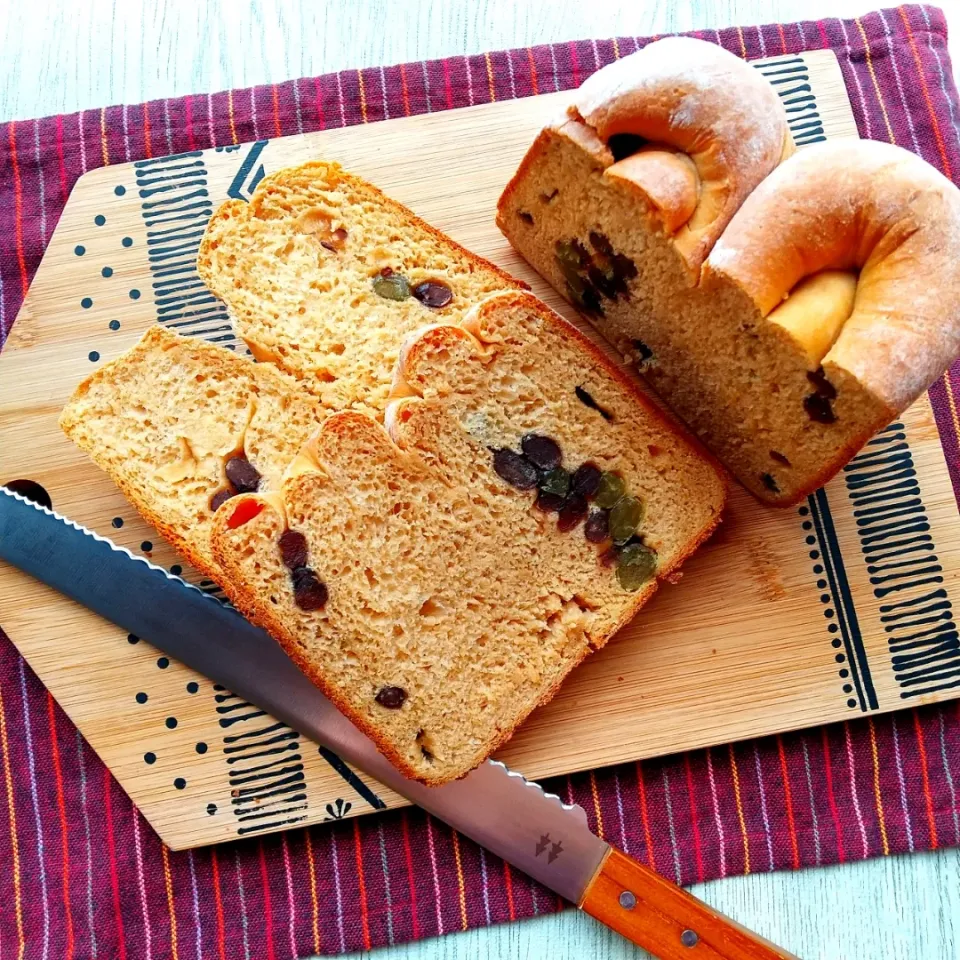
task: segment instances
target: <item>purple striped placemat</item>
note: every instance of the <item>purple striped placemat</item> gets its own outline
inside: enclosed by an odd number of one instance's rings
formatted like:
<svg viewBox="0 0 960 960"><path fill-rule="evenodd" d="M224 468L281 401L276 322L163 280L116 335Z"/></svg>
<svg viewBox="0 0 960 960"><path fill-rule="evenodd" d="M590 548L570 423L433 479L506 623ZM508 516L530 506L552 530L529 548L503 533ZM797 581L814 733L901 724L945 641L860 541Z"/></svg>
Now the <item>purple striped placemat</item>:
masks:
<svg viewBox="0 0 960 960"><path fill-rule="evenodd" d="M555 911L558 898L418 810L399 811L203 850L173 853L164 847L8 641L0 633L0 957L281 958L354 950ZM562 778L548 785L567 799L582 804L599 834L677 882L851 860L960 843L960 712L954 703ZM647 41L623 36L322 76L275 85L5 124L0 138L0 345L13 321L74 181L92 166L572 88L601 66L636 49ZM947 52L945 18L934 7L906 6L858 18L698 32L739 55L754 58L831 47L839 58L862 137L892 141L916 152L956 181L960 172L960 108ZM960 365L930 391L955 489L960 497L960 429L956 399Z"/></svg>

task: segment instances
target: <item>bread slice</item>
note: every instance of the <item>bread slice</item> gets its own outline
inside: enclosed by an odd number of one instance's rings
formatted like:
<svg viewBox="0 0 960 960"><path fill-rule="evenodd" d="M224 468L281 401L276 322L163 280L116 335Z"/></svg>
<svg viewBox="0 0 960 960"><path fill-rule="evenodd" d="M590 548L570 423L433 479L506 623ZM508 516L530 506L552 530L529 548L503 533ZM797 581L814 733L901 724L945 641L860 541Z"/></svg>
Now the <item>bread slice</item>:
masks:
<svg viewBox="0 0 960 960"><path fill-rule="evenodd" d="M414 336L402 350L384 425L361 413L346 411L329 416L290 468L278 493L239 497L215 515L212 545L232 601L276 637L294 660L406 775L434 785L462 776L505 741L533 708L552 697L569 671L625 624L717 525L725 497L725 483L709 458L670 423L590 342L529 293L507 292L485 299L458 325L434 325ZM624 545L614 546L608 533L611 521Z"/></svg>
<svg viewBox="0 0 960 960"><path fill-rule="evenodd" d="M278 489L282 474L322 417L320 401L300 388L297 381L267 364L258 364L200 340L180 336L156 325L128 352L100 369L80 384L60 415L60 427L108 474L142 514L199 570L217 580L221 575L211 553L209 539L215 504L237 489L228 477L239 480L240 488Z"/></svg>
<svg viewBox="0 0 960 960"><path fill-rule="evenodd" d="M461 247L370 184L329 162L311 162L264 177L248 202L230 199L213 215L199 249L197 266L204 283L227 305L237 332L258 359L271 361L302 381L330 410L357 409L378 415L384 407L399 346L405 336L429 322L457 323L474 304L492 292L526 286L492 264Z"/></svg>
<svg viewBox="0 0 960 960"><path fill-rule="evenodd" d="M592 322L756 498L777 506L791 506L829 480L870 437L911 404L944 371L960 350L960 289L955 266L960 256L960 190L920 158L892 145L852 140L813 145L789 157L784 110L767 82L752 68L707 42L670 37L597 72L572 97L567 117L542 130L498 202L498 224L516 249L559 291L583 310Z"/></svg>

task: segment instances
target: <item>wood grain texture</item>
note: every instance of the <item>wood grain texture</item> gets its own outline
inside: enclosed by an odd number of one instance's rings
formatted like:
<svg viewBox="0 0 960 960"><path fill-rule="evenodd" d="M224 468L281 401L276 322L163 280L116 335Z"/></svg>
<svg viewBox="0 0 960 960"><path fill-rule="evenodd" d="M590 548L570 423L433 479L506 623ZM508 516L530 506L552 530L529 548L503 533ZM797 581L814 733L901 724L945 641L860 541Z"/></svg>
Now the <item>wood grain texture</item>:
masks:
<svg viewBox="0 0 960 960"><path fill-rule="evenodd" d="M589 885L579 906L581 910L636 944L653 951L663 960L684 960L692 955L705 960L798 960L794 956L755 933L738 925L640 863L617 850L612 850Z"/></svg>
<svg viewBox="0 0 960 960"><path fill-rule="evenodd" d="M22 119L55 112L282 80L343 68L478 52L498 47L628 33L642 35L777 20L857 15L879 5L859 0L700 0L691 3L657 2L624 4L618 0L516 2L509 0L378 0L364 4L363 17L356 18L354 1L282 0L266 3L182 0L78 0L68 9L56 0L20 4L0 2L0 33L5 45L0 63L0 119ZM960 852L950 850L823 869L733 878L694 888L698 895L805 957L825 960L886 957L914 960L955 957L960 939ZM363 955L378 960L581 960L624 960L646 955L587 917L573 910L527 922L471 931ZM952 27L950 47L955 61L960 34L955 6L943 2Z"/></svg>

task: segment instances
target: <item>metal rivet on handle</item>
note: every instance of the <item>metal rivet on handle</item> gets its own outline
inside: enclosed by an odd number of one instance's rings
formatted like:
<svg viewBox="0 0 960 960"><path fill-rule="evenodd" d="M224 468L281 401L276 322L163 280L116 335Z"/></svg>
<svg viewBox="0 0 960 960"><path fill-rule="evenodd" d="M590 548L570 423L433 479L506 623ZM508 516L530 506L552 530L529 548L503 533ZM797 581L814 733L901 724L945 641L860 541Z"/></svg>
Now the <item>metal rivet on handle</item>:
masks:
<svg viewBox="0 0 960 960"><path fill-rule="evenodd" d="M631 910L635 907L637 902L636 897L632 892L624 890L619 896L619 905L625 909Z"/></svg>
<svg viewBox="0 0 960 960"><path fill-rule="evenodd" d="M681 934L680 941L686 947L695 947L699 941L698 933L690 929L686 929Z"/></svg>

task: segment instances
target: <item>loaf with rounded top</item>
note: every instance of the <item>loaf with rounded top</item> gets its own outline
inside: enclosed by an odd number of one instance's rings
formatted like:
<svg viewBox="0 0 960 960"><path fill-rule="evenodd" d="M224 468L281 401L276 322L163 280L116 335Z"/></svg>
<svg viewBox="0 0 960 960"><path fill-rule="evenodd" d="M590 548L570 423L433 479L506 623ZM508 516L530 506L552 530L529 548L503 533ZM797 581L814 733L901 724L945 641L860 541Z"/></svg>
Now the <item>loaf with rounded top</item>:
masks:
<svg viewBox="0 0 960 960"><path fill-rule="evenodd" d="M773 172L748 198L711 252L704 272L738 285L769 321L788 307L798 284L825 271L845 271L855 282L855 300L829 342L824 342L810 358L827 371L840 368L856 378L860 385L888 406L893 416L926 390L960 352L960 189L918 156L890 144L872 141L837 141L806 150ZM826 303L808 314L809 320L798 339L818 328L812 320L831 308ZM839 291L830 303L846 304L846 291Z"/></svg>
<svg viewBox="0 0 960 960"><path fill-rule="evenodd" d="M589 127L610 151L611 163L604 174L633 184L652 204L694 274L722 231L751 190L793 149L783 107L769 83L752 68L723 48L690 38L674 37L657 41L591 75L576 92L568 115ZM619 160L612 138L627 136L642 139L646 145Z"/></svg>
<svg viewBox="0 0 960 960"><path fill-rule="evenodd" d="M226 465L232 457L244 457L259 477L260 490L278 489L283 472L316 426L322 410L317 399L299 387L298 382L270 365L256 364L221 347L193 338L183 337L154 324L131 350L97 370L79 385L61 413L59 423L64 432L105 471L140 512L200 571L219 581L221 575L212 555L209 542L214 496L232 491Z"/></svg>
<svg viewBox="0 0 960 960"><path fill-rule="evenodd" d="M240 497L216 514L212 546L234 603L273 634L297 663L406 775L435 785L463 775L503 742L536 705L551 697L569 671L631 617L717 524L726 494L722 476L694 442L687 439L587 340L529 293L494 294L473 309L460 325L429 326L403 346L384 423L350 410L328 417L290 468L278 493ZM612 548L609 537L589 541L583 520L562 529L563 505L544 502L548 471L533 469L531 434L558 444L567 483L589 472L584 463L619 476L625 492L647 508L629 548L653 558L642 582L620 580L627 547ZM537 488L518 485L502 468L503 450L530 470ZM322 602L298 606L298 584L323 582ZM301 553L292 559L289 547L302 535ZM573 487L563 503L573 504Z"/></svg>
<svg viewBox="0 0 960 960"><path fill-rule="evenodd" d="M787 507L830 479L870 437L910 404L945 369L960 350L960 286L953 277L960 248L960 190L921 159L891 145L860 141L815 144L776 163L755 166L749 189L735 196L722 229L702 238L700 263L678 248L676 224L689 208L689 154L674 155L686 143L687 99L668 100L679 87L671 78L692 75L718 55L712 45L686 40L667 58L665 40L641 50L662 52L644 63L638 55L598 71L573 98L572 113L597 125L572 132L574 121L544 129L499 201L498 224L517 249L562 293L571 299L752 493L766 502ZM616 133L631 116L659 116L662 125L642 128L665 143L627 144L635 152L610 166ZM749 92L745 77L732 77L727 97L743 96L773 124L782 122L782 108ZM730 130L744 115L706 92L693 102L719 108L716 131ZM641 194L614 168L635 163L654 186ZM651 181L649 156L673 158ZM767 84L755 70L741 64L754 83Z"/></svg>
<svg viewBox="0 0 960 960"><path fill-rule="evenodd" d="M302 382L330 410L357 409L382 414L399 345L404 337L427 322L457 322L478 300L492 292L526 286L489 262L464 249L372 185L331 162L317 161L278 171L262 179L248 202L229 199L213 214L201 243L197 261L198 272L211 291L227 304L235 329L257 359L271 361ZM388 299L378 294L374 283L383 270L406 282L404 299ZM432 307L415 296L420 283L444 284L450 295L449 302ZM385 292L398 295L387 283Z"/></svg>

